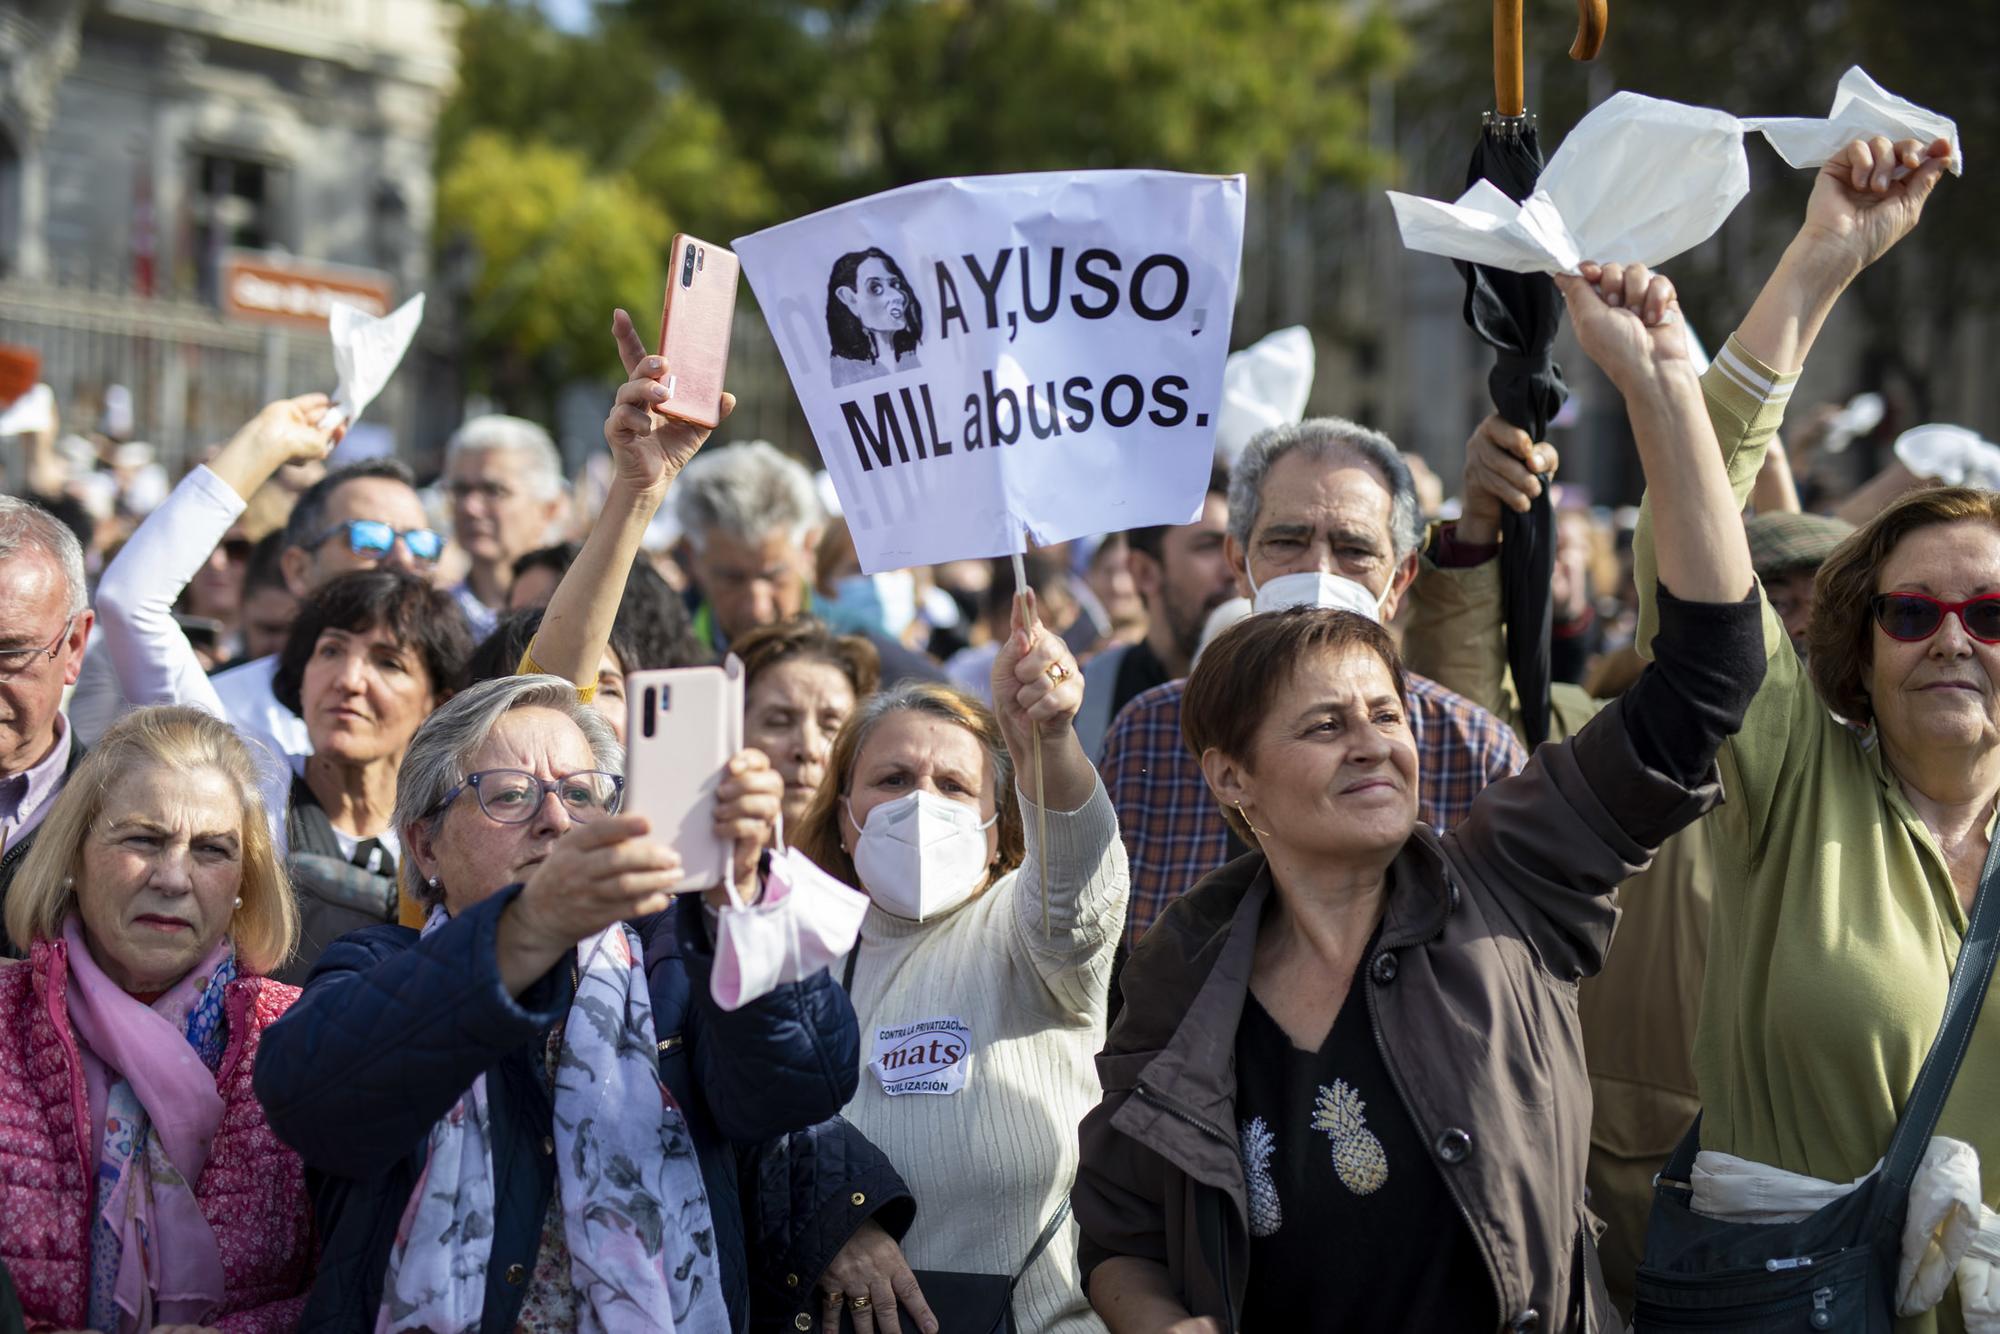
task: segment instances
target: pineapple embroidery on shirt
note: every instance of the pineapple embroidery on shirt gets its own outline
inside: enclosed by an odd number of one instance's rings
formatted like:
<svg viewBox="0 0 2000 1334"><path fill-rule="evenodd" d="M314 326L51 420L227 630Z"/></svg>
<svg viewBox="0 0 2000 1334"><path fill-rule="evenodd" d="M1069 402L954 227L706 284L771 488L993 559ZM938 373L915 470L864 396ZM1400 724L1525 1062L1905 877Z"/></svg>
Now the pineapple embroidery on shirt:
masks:
<svg viewBox="0 0 2000 1334"><path fill-rule="evenodd" d="M1279 1229L1282 1221L1281 1201L1268 1164L1275 1149L1275 1136L1262 1116L1256 1116L1241 1124L1239 1145L1246 1175L1251 1234L1257 1238L1273 1236Z"/></svg>
<svg viewBox="0 0 2000 1334"><path fill-rule="evenodd" d="M1364 1115L1365 1104L1356 1091L1337 1078L1331 1087L1321 1085L1312 1124L1328 1134L1336 1176L1349 1190L1358 1195L1370 1195L1387 1183L1389 1167L1381 1142L1367 1127Z"/></svg>

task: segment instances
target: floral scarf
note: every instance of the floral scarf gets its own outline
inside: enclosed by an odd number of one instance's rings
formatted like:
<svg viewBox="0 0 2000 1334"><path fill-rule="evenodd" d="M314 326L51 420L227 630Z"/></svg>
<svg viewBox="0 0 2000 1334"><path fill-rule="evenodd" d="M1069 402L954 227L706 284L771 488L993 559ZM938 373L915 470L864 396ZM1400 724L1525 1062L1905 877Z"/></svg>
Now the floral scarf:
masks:
<svg viewBox="0 0 2000 1334"><path fill-rule="evenodd" d="M722 1295L711 1215L687 1122L659 1077L651 1003L635 935L621 925L577 945L577 990L564 1026L554 1099L557 1183L580 1334L689 1330L725 1334L731 1326ZM426 1163L396 1231L376 1334L464 1334L480 1325L495 1221L490 1110L483 1074L430 1133ZM422 929L426 936L450 921L438 907Z"/></svg>
<svg viewBox="0 0 2000 1334"><path fill-rule="evenodd" d="M235 958L227 940L149 1007L122 991L97 965L74 917L65 926L69 1018L79 1036L99 1150L94 1185L95 1214L90 1231L88 1322L93 1330L124 1334L151 1329L155 1323L200 1323L223 1301L224 1279L218 1247L193 1192L220 1122L222 1100L213 1083L226 1047L226 989L236 975Z"/></svg>

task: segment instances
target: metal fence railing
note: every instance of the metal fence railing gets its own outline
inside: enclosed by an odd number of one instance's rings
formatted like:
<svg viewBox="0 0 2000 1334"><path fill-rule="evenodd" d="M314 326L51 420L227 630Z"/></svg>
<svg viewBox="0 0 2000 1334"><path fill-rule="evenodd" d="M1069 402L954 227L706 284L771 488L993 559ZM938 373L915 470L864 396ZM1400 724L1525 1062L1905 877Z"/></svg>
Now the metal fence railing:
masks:
<svg viewBox="0 0 2000 1334"><path fill-rule="evenodd" d="M225 439L268 399L307 386L331 388L331 356L324 336L260 330L227 323L207 306L72 289L0 283L0 341L27 345L41 353L43 380L49 383L65 416L64 431L93 430L108 386L121 383L132 392L136 436L153 444L169 474L179 475L207 446ZM384 403L386 420L397 404Z"/></svg>

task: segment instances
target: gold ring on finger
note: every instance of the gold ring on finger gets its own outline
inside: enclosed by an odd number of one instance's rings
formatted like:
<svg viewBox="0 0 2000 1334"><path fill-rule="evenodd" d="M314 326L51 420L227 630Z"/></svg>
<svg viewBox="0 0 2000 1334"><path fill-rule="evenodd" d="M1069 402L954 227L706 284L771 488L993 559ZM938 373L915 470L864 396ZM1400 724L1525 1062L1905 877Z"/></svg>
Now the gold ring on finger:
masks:
<svg viewBox="0 0 2000 1334"><path fill-rule="evenodd" d="M1059 685L1069 676L1069 669L1063 664L1059 662L1049 664L1044 673L1052 685Z"/></svg>
<svg viewBox="0 0 2000 1334"><path fill-rule="evenodd" d="M849 1300L848 1305L850 1310L857 1313L869 1310L872 1305L871 1299L866 1295L858 1295Z"/></svg>

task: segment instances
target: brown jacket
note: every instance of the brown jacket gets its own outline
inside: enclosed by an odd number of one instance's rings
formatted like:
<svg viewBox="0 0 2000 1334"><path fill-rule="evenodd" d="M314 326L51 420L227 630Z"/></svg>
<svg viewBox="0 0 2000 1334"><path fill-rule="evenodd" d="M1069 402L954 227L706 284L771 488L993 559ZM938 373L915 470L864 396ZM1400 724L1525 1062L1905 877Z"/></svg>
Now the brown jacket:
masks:
<svg viewBox="0 0 2000 1334"><path fill-rule="evenodd" d="M1380 939L1360 987L1383 1058L1485 1259L1506 1330L1602 1330L1612 1317L1595 1265L1583 1185L1592 1105L1577 1017L1577 981L1600 968L1616 922L1615 887L1645 865L1659 842L1720 799L1713 781L1693 791L1648 768L1635 753L1616 702L1574 739L1541 747L1522 774L1487 787L1462 825L1442 838L1420 825L1394 863ZM1081 1168L1073 1195L1086 1277L1103 1260L1124 1254L1163 1263L1187 1309L1237 1329L1249 1267L1248 1205L1235 1128L1235 1040L1271 879L1259 853L1215 871L1169 909L1137 946L1122 976L1125 1006L1098 1064L1105 1097L1081 1124Z"/></svg>
<svg viewBox="0 0 2000 1334"><path fill-rule="evenodd" d="M1701 1108L1692 1052L1707 959L1714 872L1707 832L1698 825L1668 838L1649 867L1620 889L1620 933L1603 970L1583 983L1579 996L1583 1041L1594 1101L1588 1182L1590 1208L1607 1226L1599 1241L1603 1271L1615 1305L1629 1312L1653 1196L1652 1181ZM1442 568L1422 560L1402 641L1407 665L1501 716L1518 730L1518 703L1506 666L1499 561L1461 568ZM1550 734L1556 740L1579 731L1605 704L1560 682L1553 689Z"/></svg>

